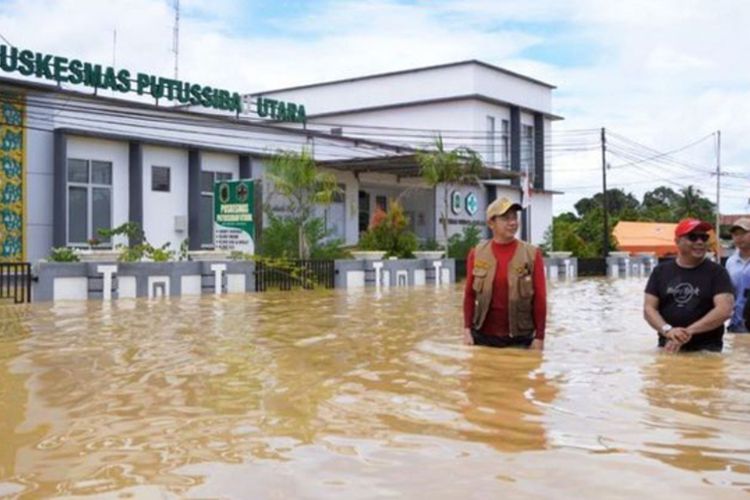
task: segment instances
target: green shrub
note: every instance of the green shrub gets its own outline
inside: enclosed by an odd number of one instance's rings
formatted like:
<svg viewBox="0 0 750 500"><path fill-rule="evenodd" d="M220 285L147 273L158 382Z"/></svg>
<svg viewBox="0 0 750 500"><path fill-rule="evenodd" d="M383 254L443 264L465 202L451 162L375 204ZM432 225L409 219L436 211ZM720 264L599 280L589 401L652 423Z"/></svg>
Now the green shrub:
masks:
<svg viewBox="0 0 750 500"><path fill-rule="evenodd" d="M469 251L479 243L481 239L481 234L482 230L480 224L471 224L463 228L462 234L453 234L448 240L448 248L447 257L462 260L467 258Z"/></svg>
<svg viewBox="0 0 750 500"><path fill-rule="evenodd" d="M263 231L258 248L258 253L266 257L293 259L299 259L299 227L298 222L290 218L285 218L269 214L270 223ZM321 218L311 218L304 225L304 233L307 241L310 246L310 258L320 260L327 260L347 257L347 252L343 247L343 241L339 239L325 240L331 235L331 231L325 229L325 221Z"/></svg>
<svg viewBox="0 0 750 500"><path fill-rule="evenodd" d="M80 260L78 253L73 248L65 247L61 247L57 248L52 248L49 256L49 260L53 262L79 262Z"/></svg>

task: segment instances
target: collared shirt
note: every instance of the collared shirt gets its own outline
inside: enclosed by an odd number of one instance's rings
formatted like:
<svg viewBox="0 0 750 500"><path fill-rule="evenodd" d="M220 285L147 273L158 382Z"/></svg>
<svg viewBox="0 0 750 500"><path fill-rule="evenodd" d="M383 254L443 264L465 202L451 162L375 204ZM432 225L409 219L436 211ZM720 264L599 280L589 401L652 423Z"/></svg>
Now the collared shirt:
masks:
<svg viewBox="0 0 750 500"><path fill-rule="evenodd" d="M730 321L730 331L740 332L747 331L749 325L743 325L742 313L746 300L743 283L750 283L750 258L742 260L737 250L733 255L729 257L726 263L726 268L730 276L735 292L735 306L732 317Z"/></svg>

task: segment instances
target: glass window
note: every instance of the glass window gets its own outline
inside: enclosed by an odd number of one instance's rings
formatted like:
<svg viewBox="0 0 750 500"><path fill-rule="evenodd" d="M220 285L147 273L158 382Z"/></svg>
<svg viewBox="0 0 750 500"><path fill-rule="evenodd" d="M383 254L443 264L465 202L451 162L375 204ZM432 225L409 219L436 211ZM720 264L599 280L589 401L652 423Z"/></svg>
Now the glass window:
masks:
<svg viewBox="0 0 750 500"><path fill-rule="evenodd" d="M170 192L170 167L152 166L152 191Z"/></svg>
<svg viewBox="0 0 750 500"><path fill-rule="evenodd" d="M81 183L89 183L88 168L88 160L68 159L68 182Z"/></svg>
<svg viewBox="0 0 750 500"><path fill-rule="evenodd" d="M509 142L510 144L509 135L510 137L509 128L509 120L502 120L501 125L501 161L502 165L506 167L509 165L510 151Z"/></svg>
<svg viewBox="0 0 750 500"><path fill-rule="evenodd" d="M216 172L215 175L215 181L218 182L224 181L228 181L232 180L232 175L231 173L221 172Z"/></svg>
<svg viewBox="0 0 750 500"><path fill-rule="evenodd" d="M91 163L91 184L112 185L112 166L111 162L93 161Z"/></svg>
<svg viewBox="0 0 750 500"><path fill-rule="evenodd" d="M201 172L200 183L201 181L201 192L208 193L213 193L214 176L213 172Z"/></svg>
<svg viewBox="0 0 750 500"><path fill-rule="evenodd" d="M92 236L102 241L108 241L108 239L103 238L98 234L98 229L111 229L111 188L92 188Z"/></svg>
<svg viewBox="0 0 750 500"><path fill-rule="evenodd" d="M495 118L491 116L487 116L487 156L487 160L490 164L495 162L495 132Z"/></svg>
<svg viewBox="0 0 750 500"><path fill-rule="evenodd" d="M201 199L201 205L200 209L201 213L202 221L200 232L200 244L203 246L213 246L213 234L214 226L213 222L214 218L214 200L213 195L202 194Z"/></svg>
<svg viewBox="0 0 750 500"><path fill-rule="evenodd" d="M88 239L88 229L87 225L88 217L88 188L75 186L70 186L68 190L68 239L70 243L86 243Z"/></svg>

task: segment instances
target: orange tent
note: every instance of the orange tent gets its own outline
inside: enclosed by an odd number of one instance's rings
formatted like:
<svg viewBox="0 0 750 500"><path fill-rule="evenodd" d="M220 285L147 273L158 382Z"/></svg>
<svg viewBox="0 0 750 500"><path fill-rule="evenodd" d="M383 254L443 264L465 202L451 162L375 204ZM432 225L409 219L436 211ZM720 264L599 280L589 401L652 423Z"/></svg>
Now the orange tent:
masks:
<svg viewBox="0 0 750 500"><path fill-rule="evenodd" d="M653 252L659 257L676 254L677 250L674 240L674 233L677 223L645 222L635 222L619 221L613 230L613 234L617 240L618 250L632 252ZM715 245L715 239L711 230L712 237L709 244L712 249Z"/></svg>

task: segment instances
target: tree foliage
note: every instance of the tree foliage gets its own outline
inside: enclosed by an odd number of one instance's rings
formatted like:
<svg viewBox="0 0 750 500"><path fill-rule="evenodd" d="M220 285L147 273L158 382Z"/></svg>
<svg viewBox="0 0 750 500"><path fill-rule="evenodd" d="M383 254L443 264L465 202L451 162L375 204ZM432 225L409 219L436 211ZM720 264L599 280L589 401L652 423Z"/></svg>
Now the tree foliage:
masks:
<svg viewBox="0 0 750 500"><path fill-rule="evenodd" d="M714 217L715 205L703 196L701 190L693 186L688 186L678 191L662 186L645 193L641 202L633 195L620 189L607 190L607 201L610 232L620 220L631 221L666 222L676 222L684 218L691 217L709 221ZM542 246L546 251L553 250L571 251L578 257L593 257L602 255L603 233L604 227L603 196L601 192L593 196L579 200L574 206L576 213L567 212L554 217L552 225L545 235L545 242ZM610 250L616 249L617 243L614 236L610 233Z"/></svg>
<svg viewBox="0 0 750 500"><path fill-rule="evenodd" d="M288 221L288 225L295 227L297 232L296 240L297 248L296 254L299 258L306 259L310 258L312 247L318 243L309 238L315 234L314 227L314 210L317 205L328 205L333 201L333 197L341 191L333 174L322 172L317 167L313 157L304 149L301 153L291 152L282 152L274 156L268 164L266 173L273 184L273 190L270 197L281 196L285 201L284 209L289 215L284 217L272 216L270 223L274 223L274 217ZM274 212L267 203L266 212L270 217ZM266 243L266 248L270 248L276 243ZM276 234L272 232L269 238L277 238ZM276 225L283 225L283 221L279 220ZM282 227L276 227L280 231Z"/></svg>
<svg viewBox="0 0 750 500"><path fill-rule="evenodd" d="M434 149L418 152L416 158L420 168L422 178L432 189L440 185L444 185L443 206L440 218L443 231L443 241L447 243L448 237L449 195L448 184L478 184L483 168L483 164L479 155L470 148L462 146L451 150L446 150L442 137L438 134Z"/></svg>

